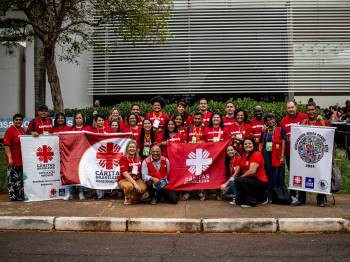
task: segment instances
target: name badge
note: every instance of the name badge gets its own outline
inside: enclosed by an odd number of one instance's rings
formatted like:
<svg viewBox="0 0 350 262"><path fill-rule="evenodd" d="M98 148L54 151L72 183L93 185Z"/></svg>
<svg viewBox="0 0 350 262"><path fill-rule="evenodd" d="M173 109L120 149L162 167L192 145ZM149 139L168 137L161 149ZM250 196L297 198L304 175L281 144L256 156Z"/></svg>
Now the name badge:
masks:
<svg viewBox="0 0 350 262"><path fill-rule="evenodd" d="M192 143L196 143L196 136L193 136L192 139Z"/></svg>
<svg viewBox="0 0 350 262"><path fill-rule="evenodd" d="M138 166L135 164L134 163L132 169L131 173L135 175L139 174L138 173Z"/></svg>
<svg viewBox="0 0 350 262"><path fill-rule="evenodd" d="M157 118L155 121L154 119L153 126L154 128L158 128L160 123L160 122Z"/></svg>
<svg viewBox="0 0 350 262"><path fill-rule="evenodd" d="M220 140L220 138L218 137L213 137L213 142L219 142Z"/></svg>
<svg viewBox="0 0 350 262"><path fill-rule="evenodd" d="M237 139L242 139L243 137L244 136L240 133L236 134L236 136Z"/></svg>
<svg viewBox="0 0 350 262"><path fill-rule="evenodd" d="M148 147L144 147L143 150L143 155L145 156L149 156L150 152L150 147L146 146Z"/></svg>
<svg viewBox="0 0 350 262"><path fill-rule="evenodd" d="M47 135L45 136L49 135L49 132L48 131L43 131L43 135Z"/></svg>
<svg viewBox="0 0 350 262"><path fill-rule="evenodd" d="M266 142L266 151L271 152L272 150L272 142Z"/></svg>

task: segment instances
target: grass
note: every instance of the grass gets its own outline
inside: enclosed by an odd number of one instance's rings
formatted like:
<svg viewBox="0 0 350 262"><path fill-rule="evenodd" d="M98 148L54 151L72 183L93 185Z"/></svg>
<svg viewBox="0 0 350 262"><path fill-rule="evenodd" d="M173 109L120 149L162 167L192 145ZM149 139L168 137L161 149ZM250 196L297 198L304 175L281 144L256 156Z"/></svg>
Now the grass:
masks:
<svg viewBox="0 0 350 262"><path fill-rule="evenodd" d="M337 150L335 154L335 157L341 160L336 162L339 163L339 164L342 176L342 190L338 192L340 193L345 194L350 194L350 160L347 160L343 151L339 150ZM5 160L5 153L3 148L1 148L0 151L0 192L7 192L7 185L6 170L7 168ZM286 175L286 185L288 185L288 178Z"/></svg>

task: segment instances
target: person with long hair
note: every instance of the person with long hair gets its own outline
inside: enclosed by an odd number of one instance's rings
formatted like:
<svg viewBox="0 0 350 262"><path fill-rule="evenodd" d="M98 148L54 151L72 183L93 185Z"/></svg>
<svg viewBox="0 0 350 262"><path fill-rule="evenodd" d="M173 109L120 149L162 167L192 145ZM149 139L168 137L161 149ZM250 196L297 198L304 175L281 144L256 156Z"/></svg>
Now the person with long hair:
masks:
<svg viewBox="0 0 350 262"><path fill-rule="evenodd" d="M151 120L153 127L154 130L157 135L161 134L164 130L166 121L169 119L168 115L164 112L162 110L162 106L163 108L165 104L164 101L161 97L155 97L151 99L152 108L152 112L150 112L145 115L145 119L147 119Z"/></svg>
<svg viewBox="0 0 350 262"><path fill-rule="evenodd" d="M286 136L285 132L281 127L277 127L275 119L273 114L267 113L264 117L264 122L266 127L265 131L261 133L259 146L259 150L262 152L264 157L265 171L268 177L268 199L270 203L280 203L277 195L273 194L275 189L285 186L284 180L285 176L284 164L285 160L285 152Z"/></svg>
<svg viewBox="0 0 350 262"><path fill-rule="evenodd" d="M225 128L224 127L222 119L220 113L213 113L210 118L209 123L209 127L205 128L203 136L205 141L208 142L217 142L222 141L228 139L230 139L229 130Z"/></svg>
<svg viewBox="0 0 350 262"><path fill-rule="evenodd" d="M73 117L73 124L70 129L70 131L88 131L92 132L92 130L91 126L87 125L86 122L85 117L83 113L84 112L76 112Z"/></svg>
<svg viewBox="0 0 350 262"><path fill-rule="evenodd" d="M124 125L123 122L123 120L120 114L120 110L116 107L113 107L111 111L111 113L105 121L104 119L104 126L108 127L112 121L118 121L120 128L122 129Z"/></svg>
<svg viewBox="0 0 350 262"><path fill-rule="evenodd" d="M235 115L236 123L232 124L230 128L230 135L233 143L237 151L241 154L243 153L243 139L247 138L253 135L251 125L247 124L248 118L248 113L244 110L240 108L235 111Z"/></svg>
<svg viewBox="0 0 350 262"><path fill-rule="evenodd" d="M231 203L229 204L234 204L235 202L235 195L234 180L239 174L239 168L241 160L241 158L239 154L236 150L233 145L229 145L226 150L225 165L225 170L226 182L221 185L220 188L222 190L222 194L229 195L231 195L233 199Z"/></svg>
<svg viewBox="0 0 350 262"><path fill-rule="evenodd" d="M139 142L140 148L140 155L142 158L143 159L149 156L151 147L157 143L153 128L152 129L152 124L150 120L148 119L144 119L143 122L140 137L140 144Z"/></svg>
<svg viewBox="0 0 350 262"><path fill-rule="evenodd" d="M110 127L114 130L114 134L115 133L121 132L120 127L119 123L120 124L118 120L112 120L110 123Z"/></svg>
<svg viewBox="0 0 350 262"><path fill-rule="evenodd" d="M187 129L185 127L184 120L183 116L177 113L172 116L174 117L173 119L175 123L176 127L178 131L182 136L183 141L187 141Z"/></svg>
<svg viewBox="0 0 350 262"><path fill-rule="evenodd" d="M177 130L174 120L169 119L167 122L166 122L164 131L163 136L158 136L157 142L161 147L162 155L166 157L168 156L167 148L169 143L184 143L183 137Z"/></svg>
<svg viewBox="0 0 350 262"><path fill-rule="evenodd" d="M7 172L7 179L8 195L10 199L14 201L19 200L23 200L24 198L23 172L22 158L20 140L20 135L25 135L25 131L23 127L22 127L24 116L18 113L13 116L13 124L7 129L5 133L3 143L4 141L5 154L7 162L8 167Z"/></svg>
<svg viewBox="0 0 350 262"><path fill-rule="evenodd" d="M129 205L140 200L147 191L147 187L145 183L141 178L141 157L137 153L137 145L136 141L132 140L127 143L126 148L125 154L121 157L120 162L120 176L118 177L118 181L119 187L123 190L125 197L124 204Z"/></svg>
<svg viewBox="0 0 350 262"><path fill-rule="evenodd" d="M234 179L234 183L236 190L236 194L235 203L243 207L250 207L255 206L260 203L264 204L268 203L266 192L268 183L268 179L265 172L264 165L264 158L261 152L257 148L254 138L250 137L243 139L243 153L241 161L237 171L242 174Z"/></svg>
<svg viewBox="0 0 350 262"><path fill-rule="evenodd" d="M62 112L60 112L55 115L54 123L54 127L53 125L52 131L53 133L57 133L66 131L70 131L70 127L67 125L66 121L66 117L64 113Z"/></svg>
<svg viewBox="0 0 350 262"><path fill-rule="evenodd" d="M114 131L111 127L107 126L105 126L105 120L103 116L99 114L97 114L94 116L94 120L96 124L96 128L93 128L92 131L96 133L114 133Z"/></svg>
<svg viewBox="0 0 350 262"><path fill-rule="evenodd" d="M175 115L181 115L183 119L184 127L185 127L189 126L192 122L192 116L187 113L186 110L186 103L184 101L180 101L178 102L177 103L177 111L173 116L172 114L171 119L175 120Z"/></svg>

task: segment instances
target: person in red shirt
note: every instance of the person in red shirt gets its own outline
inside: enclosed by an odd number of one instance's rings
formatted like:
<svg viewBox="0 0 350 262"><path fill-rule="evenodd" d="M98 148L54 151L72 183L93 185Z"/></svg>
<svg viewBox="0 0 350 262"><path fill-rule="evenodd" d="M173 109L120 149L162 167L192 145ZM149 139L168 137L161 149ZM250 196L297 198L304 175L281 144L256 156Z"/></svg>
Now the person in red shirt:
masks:
<svg viewBox="0 0 350 262"><path fill-rule="evenodd" d="M246 111L242 109L237 109L235 113L236 115L235 114L236 123L232 124L230 128L230 135L235 148L241 155L243 152L243 143L242 145L243 139L250 137L251 135L252 137L252 129L250 125L245 122L248 120L248 115Z"/></svg>
<svg viewBox="0 0 350 262"><path fill-rule="evenodd" d="M204 141L209 142L217 142L225 140L230 138L229 130L225 128L224 128L221 116L219 113L213 113L210 118L209 125L204 131L203 138L204 136Z"/></svg>
<svg viewBox="0 0 350 262"><path fill-rule="evenodd" d="M151 99L152 109L153 111L145 115L145 118L150 120L152 122L153 128L156 134L157 135L162 134L164 130L166 121L169 119L168 115L164 112L162 112L162 107L164 106L164 102L162 98L160 97L156 97Z"/></svg>
<svg viewBox="0 0 350 262"><path fill-rule="evenodd" d="M329 126L329 125L328 121L321 119L318 118L317 109L317 105L313 102L311 102L307 104L306 109L307 115L308 117L300 122L301 125L316 126ZM324 207L325 206L326 198L326 194L322 194L318 193L316 197L317 201L317 205L320 207ZM304 191L298 191L298 199L300 203L300 204L304 205L306 202L306 192Z"/></svg>
<svg viewBox="0 0 350 262"><path fill-rule="evenodd" d="M154 135L154 130L153 130L151 121L148 119L144 119L140 135L140 156L144 159L150 155L150 151L151 147L157 143L155 133Z"/></svg>
<svg viewBox="0 0 350 262"><path fill-rule="evenodd" d="M224 127L229 128L230 128L230 126L236 122L235 115L234 117L235 111L235 107L232 101L227 101L225 107L226 115L221 119L223 119Z"/></svg>
<svg viewBox="0 0 350 262"><path fill-rule="evenodd" d="M286 165L289 171L290 169L290 145L291 129L291 125L294 124L298 124L302 121L307 118L307 115L303 113L297 111L297 105L295 101L289 100L291 101L287 101L286 106L287 115L280 121L279 126L283 129L286 134L286 136L287 142L286 140L285 157ZM290 190L290 193L293 198L293 205L297 205L299 204L296 200L296 191L294 190Z"/></svg>
<svg viewBox="0 0 350 262"><path fill-rule="evenodd" d="M227 152L225 160L225 173L227 180L225 183L220 186L221 190L222 190L222 194L226 194L228 197L230 194L233 199L233 201L229 204L234 204L235 195L234 184L234 178L238 176L237 170L238 172L238 167L240 166L241 158L239 154L236 150L233 145L229 145L226 152Z"/></svg>
<svg viewBox="0 0 350 262"><path fill-rule="evenodd" d="M60 112L55 115L54 125L52 129L52 130L53 133L57 133L66 131L70 131L70 125L69 127L66 123L66 117L64 113L62 112Z"/></svg>
<svg viewBox="0 0 350 262"><path fill-rule="evenodd" d="M125 155L122 156L120 160L120 176L118 177L118 181L119 187L123 190L125 197L124 204L129 205L140 200L147 191L147 187L145 183L141 178L141 157L138 156L137 151L137 146L136 141L132 140L127 143L126 148Z"/></svg>
<svg viewBox="0 0 350 262"><path fill-rule="evenodd" d="M94 120L96 124L96 128L92 129L92 132L99 133L114 133L114 131L111 127L107 126L104 125L105 120L103 116L99 114L97 114L94 116Z"/></svg>
<svg viewBox="0 0 350 262"><path fill-rule="evenodd" d="M110 127L114 130L114 134L115 133L121 132L119 122L118 120L112 120L110 124Z"/></svg>
<svg viewBox="0 0 350 262"><path fill-rule="evenodd" d="M120 110L118 108L114 107L113 106L111 113L111 115L107 118L109 119L104 120L104 126L109 127L110 127L110 123L113 121L118 121L121 130L122 129L124 128L124 123L122 118L120 114Z"/></svg>
<svg viewBox="0 0 350 262"><path fill-rule="evenodd" d="M160 145L162 150L162 155L166 157L168 156L167 148L170 143L184 143L183 136L178 132L174 121L170 119L166 122L166 128L165 126L164 132L162 136L158 136L158 145Z"/></svg>
<svg viewBox="0 0 350 262"><path fill-rule="evenodd" d="M183 116L177 113L175 114L173 119L175 123L178 133L180 133L181 134L183 138L182 139L183 141L187 141L187 129L184 124L184 120Z"/></svg>
<svg viewBox="0 0 350 262"><path fill-rule="evenodd" d="M141 130L137 123L138 119L137 120L137 115L133 114L131 114L126 118L127 120L127 125L121 129L121 132L128 133L132 133L132 137L137 143L139 147L139 141Z"/></svg>
<svg viewBox="0 0 350 262"><path fill-rule="evenodd" d="M244 150L238 171L242 174L234 179L234 183L236 190L236 194L235 203L243 207L250 207L255 206L260 203L264 204L268 203L266 191L267 189L268 179L265 172L264 167L264 159L262 154L259 150L258 152L255 142L253 138L245 138L243 141Z"/></svg>
<svg viewBox="0 0 350 262"><path fill-rule="evenodd" d="M254 109L254 118L248 123L251 125L252 129L252 133L257 144L259 143L260 135L264 127L263 112L261 106L256 106Z"/></svg>
<svg viewBox="0 0 350 262"><path fill-rule="evenodd" d="M177 113L176 113L173 115L171 117L172 120L176 120L174 119L176 115L181 115L184 121L184 127L186 127L190 125L192 123L193 117L186 112L186 103L182 101L179 101L177 104Z"/></svg>
<svg viewBox="0 0 350 262"><path fill-rule="evenodd" d="M28 126L27 132L28 134L32 134L34 136L38 136L42 134L47 135L52 133L52 129L53 125L51 118L48 117L49 113L48 112L48 107L45 105L41 105L38 110L38 116L31 120Z"/></svg>
<svg viewBox="0 0 350 262"><path fill-rule="evenodd" d="M15 114L13 117L13 124L6 130L3 141L5 149L5 153L8 166L7 182L8 191L8 195L11 200L15 201L24 199L23 180L23 172L21 151L20 140L19 135L25 135L25 131L22 126L24 118L22 114Z"/></svg>
<svg viewBox="0 0 350 262"><path fill-rule="evenodd" d="M194 114L193 123L187 127L187 132L188 136L187 138L187 142L190 143L194 144L204 142L204 135L203 137L204 132L204 128L202 125L202 116L200 112L198 112Z"/></svg>
<svg viewBox="0 0 350 262"><path fill-rule="evenodd" d="M85 117L83 113L81 112L77 112L74 114L73 123L73 124L71 128L70 127L70 131L88 131L92 132L92 130L91 126L85 124Z"/></svg>
<svg viewBox="0 0 350 262"><path fill-rule="evenodd" d="M199 101L199 110L202 115L202 123L203 127L207 127L209 126L209 122L212 114L209 110L208 112L208 102L206 98L201 98Z"/></svg>

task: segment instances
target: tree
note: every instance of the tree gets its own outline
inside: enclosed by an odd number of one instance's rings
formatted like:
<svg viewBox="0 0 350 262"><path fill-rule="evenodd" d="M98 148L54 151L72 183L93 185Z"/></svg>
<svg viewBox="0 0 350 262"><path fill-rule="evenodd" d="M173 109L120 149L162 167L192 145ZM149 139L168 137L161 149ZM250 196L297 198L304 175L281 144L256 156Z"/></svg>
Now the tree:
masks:
<svg viewBox="0 0 350 262"><path fill-rule="evenodd" d="M50 85L53 103L55 112L62 112L64 108L59 78L57 71L55 55L55 49L58 45L62 46L63 53L59 58L65 61L72 62L77 61L78 56L92 44L93 28L100 26L107 22L112 21L115 26L116 33L121 34L126 40L137 41L147 38L162 42L166 41L169 35L168 26L168 19L173 5L171 0L1 0L0 3L0 39L9 44L20 40L33 41L34 37L40 38L43 46L45 62L45 67L47 74L48 81Z"/></svg>

